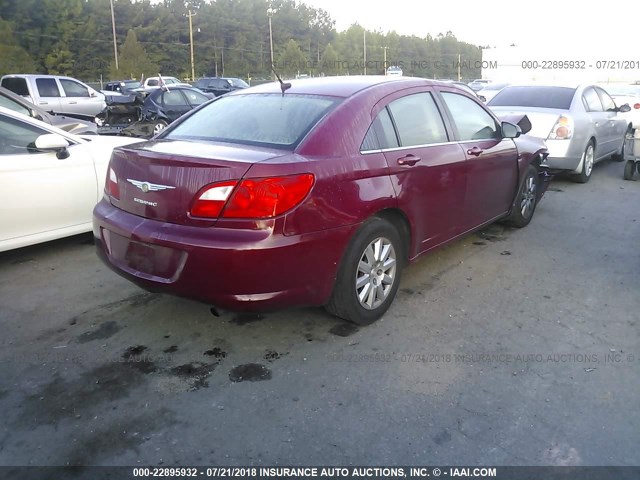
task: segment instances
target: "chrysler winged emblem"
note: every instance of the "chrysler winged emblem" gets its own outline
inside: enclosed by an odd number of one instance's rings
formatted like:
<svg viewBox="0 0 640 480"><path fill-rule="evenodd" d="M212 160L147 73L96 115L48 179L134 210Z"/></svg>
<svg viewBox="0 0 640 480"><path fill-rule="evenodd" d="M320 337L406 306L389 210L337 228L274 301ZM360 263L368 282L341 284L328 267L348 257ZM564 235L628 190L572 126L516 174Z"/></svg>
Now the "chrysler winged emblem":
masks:
<svg viewBox="0 0 640 480"><path fill-rule="evenodd" d="M169 189L174 189L177 187L171 186L158 184L154 184L149 182L130 179L126 180L141 190L145 193L152 191L159 191Z"/></svg>

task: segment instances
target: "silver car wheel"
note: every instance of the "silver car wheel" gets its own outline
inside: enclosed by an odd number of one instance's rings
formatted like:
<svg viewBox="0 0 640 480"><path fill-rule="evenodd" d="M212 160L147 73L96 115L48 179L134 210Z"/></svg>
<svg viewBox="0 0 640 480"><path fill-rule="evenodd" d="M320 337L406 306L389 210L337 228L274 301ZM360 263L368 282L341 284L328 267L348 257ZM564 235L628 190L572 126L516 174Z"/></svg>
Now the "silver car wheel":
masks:
<svg viewBox="0 0 640 480"><path fill-rule="evenodd" d="M594 163L594 149L592 144L589 144L584 154L584 171L586 176L589 177L593 169Z"/></svg>
<svg viewBox="0 0 640 480"><path fill-rule="evenodd" d="M533 176L529 176L526 181L524 190L522 195L521 202L521 214L523 218L529 218L532 214L535 206L537 193L537 188L535 179Z"/></svg>
<svg viewBox="0 0 640 480"><path fill-rule="evenodd" d="M396 271L397 261L396 252L390 240L383 237L379 237L372 241L366 248L361 256L356 273L355 283L355 287L359 302L362 307L368 310L373 310L379 307L385 300L391 291L396 279Z"/></svg>

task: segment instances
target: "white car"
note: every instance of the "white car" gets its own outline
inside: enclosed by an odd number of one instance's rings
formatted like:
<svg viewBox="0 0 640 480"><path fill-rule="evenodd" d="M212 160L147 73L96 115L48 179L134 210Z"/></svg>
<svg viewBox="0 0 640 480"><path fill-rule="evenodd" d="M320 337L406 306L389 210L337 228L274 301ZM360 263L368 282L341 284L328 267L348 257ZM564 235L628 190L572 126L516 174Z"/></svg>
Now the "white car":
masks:
<svg viewBox="0 0 640 480"><path fill-rule="evenodd" d="M0 107L0 206L0 252L67 236L92 231L92 210L103 194L108 163L114 147L141 141L126 137L104 137L95 135L77 136L4 107Z"/></svg>
<svg viewBox="0 0 640 480"><path fill-rule="evenodd" d="M613 99L618 107L627 104L630 106L630 111L621 115L627 118L632 124L633 128L640 128L640 85L623 84L617 83L619 84L602 84L601 86Z"/></svg>

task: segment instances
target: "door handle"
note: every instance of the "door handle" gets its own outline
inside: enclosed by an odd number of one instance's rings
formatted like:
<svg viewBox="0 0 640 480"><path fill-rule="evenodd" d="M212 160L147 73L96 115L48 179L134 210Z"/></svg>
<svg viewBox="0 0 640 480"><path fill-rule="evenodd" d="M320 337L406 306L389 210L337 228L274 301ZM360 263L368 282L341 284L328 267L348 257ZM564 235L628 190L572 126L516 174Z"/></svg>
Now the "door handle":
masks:
<svg viewBox="0 0 640 480"><path fill-rule="evenodd" d="M77 104L77 101L70 101L69 104Z"/></svg>
<svg viewBox="0 0 640 480"><path fill-rule="evenodd" d="M41 105L46 105L49 103L45 101L39 101L38 103Z"/></svg>
<svg viewBox="0 0 640 480"><path fill-rule="evenodd" d="M469 155L478 156L483 153L483 150L480 148L476 146L475 146L472 148L467 150L467 154Z"/></svg>
<svg viewBox="0 0 640 480"><path fill-rule="evenodd" d="M407 165L412 166L416 164L417 162L421 161L421 158L411 154L408 155L397 159L397 163L400 165Z"/></svg>

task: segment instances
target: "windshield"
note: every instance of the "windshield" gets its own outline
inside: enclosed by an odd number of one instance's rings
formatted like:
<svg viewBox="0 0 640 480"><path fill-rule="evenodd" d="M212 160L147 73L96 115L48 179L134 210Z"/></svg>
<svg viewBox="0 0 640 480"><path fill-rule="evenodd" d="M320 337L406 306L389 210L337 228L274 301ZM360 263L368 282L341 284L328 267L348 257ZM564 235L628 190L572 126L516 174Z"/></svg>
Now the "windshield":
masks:
<svg viewBox="0 0 640 480"><path fill-rule="evenodd" d="M567 87L541 86L513 86L502 89L487 105L492 106L507 106L530 107L568 110L572 102L576 88Z"/></svg>
<svg viewBox="0 0 640 480"><path fill-rule="evenodd" d="M312 95L250 94L225 96L197 111L163 135L166 139L215 141L291 149L295 148L304 137L338 102L336 98Z"/></svg>
<svg viewBox="0 0 640 480"><path fill-rule="evenodd" d="M237 78L226 78L226 80L230 82L233 87L240 88L248 88L249 86L246 82L241 79Z"/></svg>
<svg viewBox="0 0 640 480"><path fill-rule="evenodd" d="M162 77L162 81L163 80L165 84L176 84L181 83L179 80L174 77Z"/></svg>

